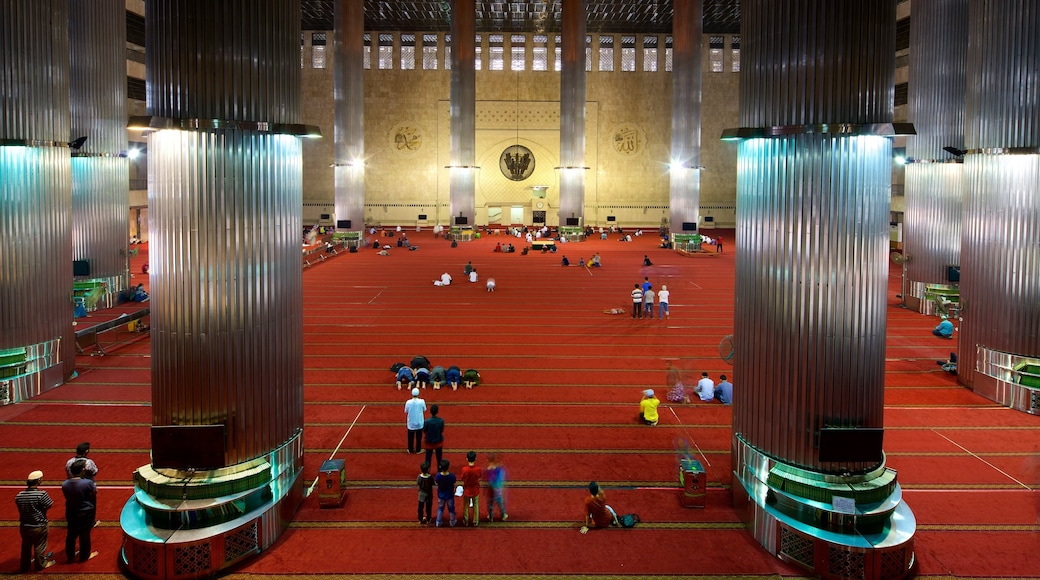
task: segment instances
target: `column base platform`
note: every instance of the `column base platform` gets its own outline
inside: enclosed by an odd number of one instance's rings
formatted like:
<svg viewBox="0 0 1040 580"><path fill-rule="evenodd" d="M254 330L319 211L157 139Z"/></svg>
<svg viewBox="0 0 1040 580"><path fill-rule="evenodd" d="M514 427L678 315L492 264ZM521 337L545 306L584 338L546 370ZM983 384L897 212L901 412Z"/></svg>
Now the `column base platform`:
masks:
<svg viewBox="0 0 1040 580"><path fill-rule="evenodd" d="M133 496L124 507L120 517L124 538L119 565L132 577L151 580L207 578L239 564L269 548L289 526L303 498L302 461L302 432L298 432L291 440L261 458L240 464L245 468L237 471L234 466L211 472L178 472L182 477L174 484L168 470L152 470L146 465L139 473L163 473L149 484L153 491L158 486L181 486L187 494L190 488L192 498L169 499L170 493L150 494L139 482ZM251 489L240 490L235 484L238 474L255 482L258 465L262 468L265 462L271 476ZM200 497L200 492L208 486L215 490L212 497Z"/></svg>
<svg viewBox="0 0 1040 580"><path fill-rule="evenodd" d="M761 453L738 438L734 437L733 502L755 539L769 552L780 559L800 566L827 580L898 580L912 576L916 566L913 537L916 529L916 520L910 508L902 501L900 488L894 481L894 472L883 468L878 471L879 478L891 474L891 482L883 484L893 492L886 498L867 504L856 503L850 513L831 504L796 496L775 486L776 477L769 476L777 466L785 466ZM869 481L847 486L855 488L869 487ZM830 493L829 484L818 490L821 494Z"/></svg>

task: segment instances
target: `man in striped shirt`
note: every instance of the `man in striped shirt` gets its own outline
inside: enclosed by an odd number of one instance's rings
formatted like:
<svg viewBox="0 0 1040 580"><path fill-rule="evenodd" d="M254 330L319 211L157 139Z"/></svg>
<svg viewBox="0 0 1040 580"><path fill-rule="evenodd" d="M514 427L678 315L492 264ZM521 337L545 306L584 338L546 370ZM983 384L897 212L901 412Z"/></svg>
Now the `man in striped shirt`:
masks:
<svg viewBox="0 0 1040 580"><path fill-rule="evenodd" d="M47 512L54 503L47 492L38 488L43 478L43 471L36 470L30 473L27 479L27 488L17 494L15 501L20 517L20 534L22 539L20 568L22 573L30 572L31 564L35 562L37 570L42 570L55 564L47 550L48 525Z"/></svg>

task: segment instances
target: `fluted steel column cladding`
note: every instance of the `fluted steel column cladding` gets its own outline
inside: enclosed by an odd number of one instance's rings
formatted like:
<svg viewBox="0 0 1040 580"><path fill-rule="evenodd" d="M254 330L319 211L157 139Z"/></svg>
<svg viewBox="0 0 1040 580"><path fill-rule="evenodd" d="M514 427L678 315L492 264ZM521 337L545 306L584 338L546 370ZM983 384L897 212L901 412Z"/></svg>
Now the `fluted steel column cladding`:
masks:
<svg viewBox="0 0 1040 580"><path fill-rule="evenodd" d="M560 148L560 164L564 169L560 169L560 223L564 223L566 218L584 216L585 166L586 90L586 0L569 0L562 5L561 42Z"/></svg>
<svg viewBox="0 0 1040 580"><path fill-rule="evenodd" d="M259 457L296 436L302 425L302 282L299 267L299 238L302 227L302 151L298 137L234 129L190 131L162 130L150 135L149 208L152 338L152 405L154 426L226 424L228 466ZM149 111L153 116L277 123L299 123L299 1L266 0L211 3L156 0L145 7L149 61Z"/></svg>
<svg viewBox="0 0 1040 580"><path fill-rule="evenodd" d="M740 125L744 127L759 127L835 123L866 123L891 122L894 93L894 24L896 20L894 1L853 2L817 0L741 0L741 19Z"/></svg>
<svg viewBox="0 0 1040 580"><path fill-rule="evenodd" d="M670 183L670 227L672 232L681 232L683 222L699 223L700 166L701 162L702 47L703 29L703 4L701 0L675 2L674 6L673 29L673 63L672 78L673 86Z"/></svg>
<svg viewBox="0 0 1040 580"><path fill-rule="evenodd" d="M961 321L958 344L958 380L970 386L974 384L977 347L1024 356L1040 356L1040 187L1037 149L1040 145L1040 42L1040 4L1023 0L975 0L970 4L966 112L966 190L961 251ZM1027 148L1032 154L1010 154L1002 148Z"/></svg>
<svg viewBox="0 0 1040 580"><path fill-rule="evenodd" d="M476 124L475 63L476 8L474 0L452 0L451 51L449 136L450 174L449 178L450 214L452 218L462 216L469 218L469 223L473 225L475 216L475 187L476 179L475 156Z"/></svg>
<svg viewBox="0 0 1040 580"><path fill-rule="evenodd" d="M109 289L118 293L128 285L128 264L127 259L129 224L128 162L124 155L127 148L126 125L126 83L125 2L118 0L98 0L90 2L69 0L70 98L72 139L85 135L88 139L76 153L72 163L72 234L74 259L89 260L93 279L118 280L118 287Z"/></svg>
<svg viewBox="0 0 1040 580"><path fill-rule="evenodd" d="M905 267L903 295L921 300L921 312L931 312L931 305L924 301L923 290L927 284L947 284L947 265L960 265L960 244L963 192L963 165L955 163L933 163L954 160L942 147L964 148L964 130L968 21L968 0L916 0L913 5L913 16L910 20L910 35L908 117L915 127L916 135L907 139L907 156L912 162L906 167L903 253L910 258Z"/></svg>
<svg viewBox="0 0 1040 580"><path fill-rule="evenodd" d="M68 77L68 0L43 0L36 2L2 0L0 8L0 139L20 143L0 145L0 223L4 224L0 237L0 348L17 348L43 344L59 344L66 365L65 374L71 373L74 351L71 294L72 266L70 174Z"/></svg>
<svg viewBox="0 0 1040 580"><path fill-rule="evenodd" d="M863 472L874 465L821 463L814 446L820 427L882 427L883 405L889 205L891 181L891 141L883 137L810 134L742 141L738 151L737 242L735 329L735 373L743 386L734 403L734 431L768 455L794 465L820 471ZM891 123L893 105L895 2L854 3L807 0L778 3L766 0L746 0L742 5L741 124L749 128L797 125Z"/></svg>
<svg viewBox="0 0 1040 580"><path fill-rule="evenodd" d="M198 0L150 0L146 5L146 51L147 103L149 114L156 117L252 121L275 123L300 123L301 110L299 48L299 0L228 0L217 2ZM295 36L287 31L291 26L295 31Z"/></svg>
<svg viewBox="0 0 1040 580"><path fill-rule="evenodd" d="M365 177L364 108L364 63L363 58L364 0L340 0L335 3L334 46L333 66L334 70L335 140L335 220L351 220L351 230L359 231L364 228Z"/></svg>
<svg viewBox="0 0 1040 580"><path fill-rule="evenodd" d="M750 443L770 455L797 466L827 471L834 466L819 463L813 440L823 426L882 427L883 407L889 197L891 140L879 137L852 137L833 139L814 134L788 138L747 141L739 146L737 246L742 250L736 265L735 347L735 375L740 378L741 392L734 405L734 429ZM872 465L843 465L841 470L854 472Z"/></svg>

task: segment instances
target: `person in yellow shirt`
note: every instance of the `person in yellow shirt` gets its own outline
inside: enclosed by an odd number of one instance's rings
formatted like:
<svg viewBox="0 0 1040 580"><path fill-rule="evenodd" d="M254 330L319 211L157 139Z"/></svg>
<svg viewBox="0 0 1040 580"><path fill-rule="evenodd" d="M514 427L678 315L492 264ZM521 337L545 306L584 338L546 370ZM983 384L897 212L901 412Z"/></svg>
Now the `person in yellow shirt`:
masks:
<svg viewBox="0 0 1040 580"><path fill-rule="evenodd" d="M640 403L640 418L643 423L647 425L656 425L659 419L658 408L660 401L656 396L653 389L648 389L643 392L643 397Z"/></svg>

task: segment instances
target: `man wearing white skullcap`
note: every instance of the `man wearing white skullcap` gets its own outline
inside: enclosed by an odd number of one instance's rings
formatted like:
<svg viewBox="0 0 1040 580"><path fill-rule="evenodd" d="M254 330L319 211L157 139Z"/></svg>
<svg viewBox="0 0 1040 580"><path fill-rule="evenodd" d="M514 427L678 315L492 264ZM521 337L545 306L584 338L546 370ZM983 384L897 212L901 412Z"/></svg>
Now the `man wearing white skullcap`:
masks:
<svg viewBox="0 0 1040 580"><path fill-rule="evenodd" d="M411 392L412 398L405 403L404 411L407 417L408 441L408 445L407 449L408 453L413 453L418 454L422 452L422 437L425 420L424 416L427 409L425 401L419 397L420 392L418 388L413 388Z"/></svg>
<svg viewBox="0 0 1040 580"><path fill-rule="evenodd" d="M643 423L647 425L656 425L659 419L658 408L660 401L655 395L653 389L646 389L643 393L643 397L640 403L640 418Z"/></svg>
<svg viewBox="0 0 1040 580"><path fill-rule="evenodd" d="M43 478L43 471L35 470L28 475L26 489L18 493L15 499L20 519L20 533L22 540L21 548L20 571L24 573L29 573L34 562L37 570L42 570L54 565L55 561L50 558L51 554L47 550L48 525L47 512L54 503L47 492L38 488Z"/></svg>

